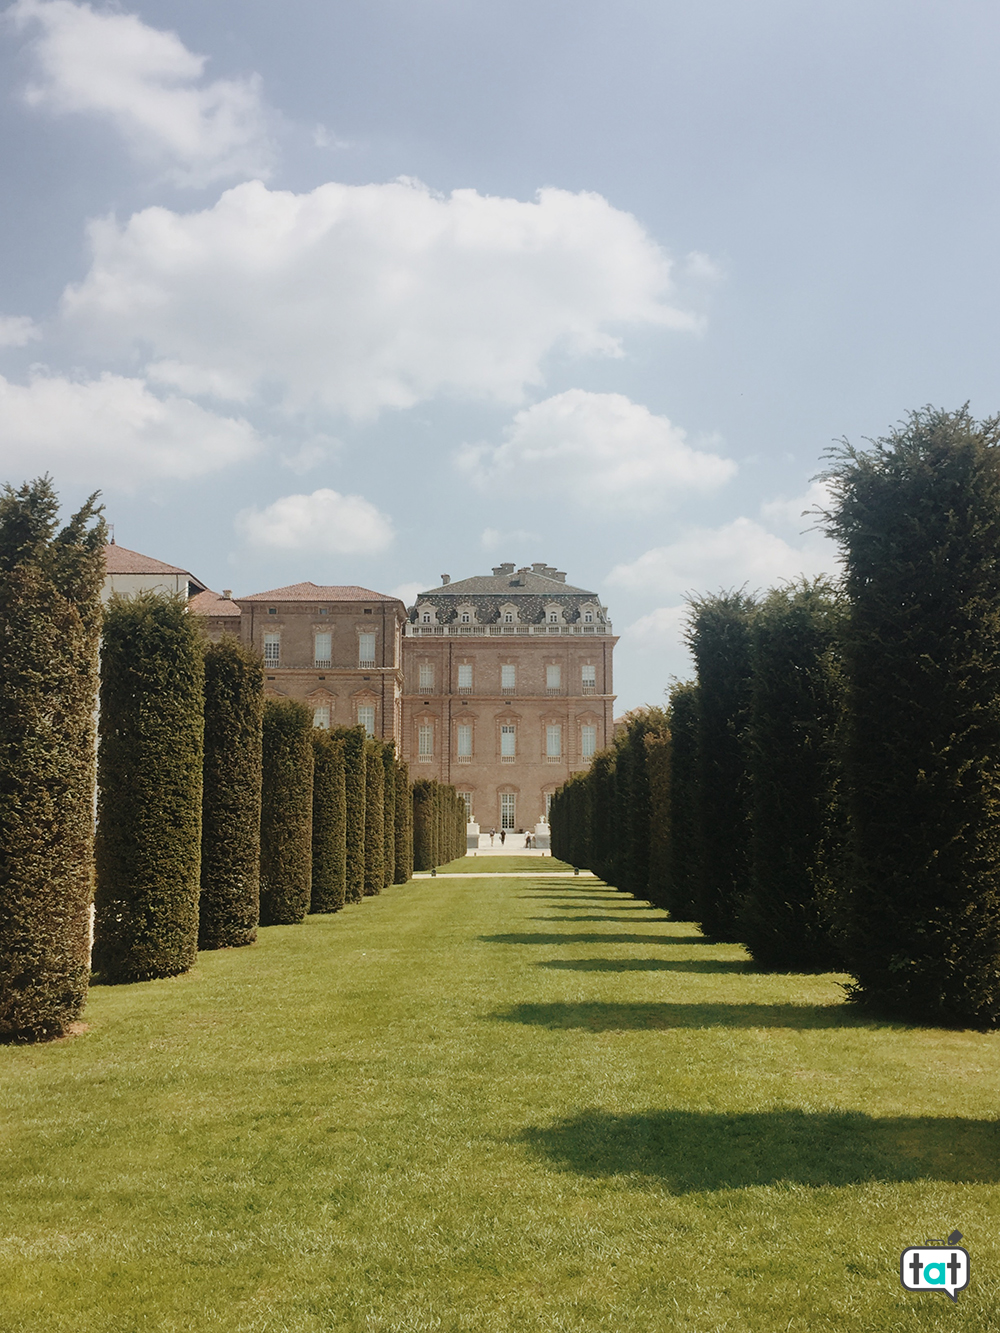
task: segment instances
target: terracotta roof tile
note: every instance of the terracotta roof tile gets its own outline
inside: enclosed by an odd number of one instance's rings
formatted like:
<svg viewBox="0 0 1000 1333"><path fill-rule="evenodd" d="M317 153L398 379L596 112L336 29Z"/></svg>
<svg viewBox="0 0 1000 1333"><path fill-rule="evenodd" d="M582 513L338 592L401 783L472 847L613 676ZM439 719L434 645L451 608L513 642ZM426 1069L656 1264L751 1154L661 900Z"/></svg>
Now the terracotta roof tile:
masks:
<svg viewBox="0 0 1000 1333"><path fill-rule="evenodd" d="M153 574L158 573L189 574L189 571L133 551L115 544L109 544L104 547L106 570L108 574Z"/></svg>
<svg viewBox="0 0 1000 1333"><path fill-rule="evenodd" d="M228 617L239 618L241 613L239 606L235 604L232 598L226 598L211 590L206 589L189 599L188 605L191 612L204 617Z"/></svg>
<svg viewBox="0 0 1000 1333"><path fill-rule="evenodd" d="M284 587L236 598L237 602L313 601L322 602L352 602L371 601L400 603L400 599L389 595L379 593L356 585L317 585L308 581Z"/></svg>

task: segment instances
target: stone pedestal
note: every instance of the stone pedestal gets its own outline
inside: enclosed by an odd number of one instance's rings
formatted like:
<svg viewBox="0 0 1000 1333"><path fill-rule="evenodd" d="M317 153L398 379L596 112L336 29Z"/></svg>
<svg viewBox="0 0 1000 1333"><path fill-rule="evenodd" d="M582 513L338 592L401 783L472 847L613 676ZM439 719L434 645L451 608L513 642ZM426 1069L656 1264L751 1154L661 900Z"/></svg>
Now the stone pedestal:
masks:
<svg viewBox="0 0 1000 1333"><path fill-rule="evenodd" d="M540 850L550 850L550 828L548 824L544 822L540 822L535 826L534 835L534 846Z"/></svg>
<svg viewBox="0 0 1000 1333"><path fill-rule="evenodd" d="M480 827L476 822L467 822L467 851L478 851L479 847Z"/></svg>

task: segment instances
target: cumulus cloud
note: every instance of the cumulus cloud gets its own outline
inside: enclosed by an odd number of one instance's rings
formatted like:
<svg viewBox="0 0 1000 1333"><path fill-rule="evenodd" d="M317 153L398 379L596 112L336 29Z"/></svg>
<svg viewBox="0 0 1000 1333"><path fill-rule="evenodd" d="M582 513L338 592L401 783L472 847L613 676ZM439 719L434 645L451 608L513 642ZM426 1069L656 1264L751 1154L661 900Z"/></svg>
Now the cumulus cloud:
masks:
<svg viewBox="0 0 1000 1333"><path fill-rule="evenodd" d="M0 348L25 346L28 342L41 338L41 332L29 317L19 316L6 316L0 315Z"/></svg>
<svg viewBox="0 0 1000 1333"><path fill-rule="evenodd" d="M816 511L828 509L831 502L831 492L829 483L821 480L812 482L805 493L791 499L778 499L761 504L761 516L767 521L792 527L799 531L806 531L814 527L817 520Z"/></svg>
<svg viewBox="0 0 1000 1333"><path fill-rule="evenodd" d="M480 540L480 544L484 551L495 552L503 548L522 547L525 543L539 541L538 535L521 529L502 531L492 527L488 527L483 530Z"/></svg>
<svg viewBox="0 0 1000 1333"><path fill-rule="evenodd" d="M234 522L237 530L248 543L273 550L317 552L339 554L375 554L388 547L393 539L392 521L361 496L341 494L331 489L322 488L308 494L299 494L282 497L263 509L251 508L241 511Z"/></svg>
<svg viewBox="0 0 1000 1333"><path fill-rule="evenodd" d="M408 608L414 604L419 593L428 589L433 584L426 582L411 581L400 584L391 589L391 595L399 598Z"/></svg>
<svg viewBox="0 0 1000 1333"><path fill-rule="evenodd" d="M517 413L503 443L496 447L485 445L467 446L459 453L459 465L482 489L530 493L538 488L550 494L553 488L579 505L652 509L686 493L716 489L735 474L738 465L713 453L699 451L687 443L684 430L622 395L573 389L551 397Z"/></svg>
<svg viewBox="0 0 1000 1333"><path fill-rule="evenodd" d="M137 158L165 170L177 185L199 186L225 178L267 175L272 157L258 77L204 81L206 58L188 50L176 34L150 27L135 15L106 10L96 11L90 5L69 0L18 0L5 12L18 28L32 30L37 76L24 93L28 103L58 114L79 113L97 116L114 126Z"/></svg>
<svg viewBox="0 0 1000 1333"><path fill-rule="evenodd" d="M680 644L683 638L683 631L688 607L683 604L675 606L658 608L627 626L623 633L632 647L647 650L655 650Z"/></svg>
<svg viewBox="0 0 1000 1333"><path fill-rule="evenodd" d="M157 398L143 381L106 373L96 380L79 382L63 377L37 374L24 386L0 378L0 461L7 478L52 471L57 477L102 487L134 488L142 483L167 478L186 480L199 477L250 457L261 444L254 430L245 420L219 416L181 397Z"/></svg>
<svg viewBox="0 0 1000 1333"><path fill-rule="evenodd" d="M814 539L795 547L751 518L742 517L716 528L690 528L671 544L649 550L633 562L616 565L608 576L608 583L626 590L678 598L690 591L714 591L720 588L747 585L752 589L765 588L801 575L812 576L835 572L834 550L828 542Z"/></svg>
<svg viewBox="0 0 1000 1333"><path fill-rule="evenodd" d="M696 321L670 303L671 262L636 219L595 194L545 189L531 202L484 196L469 188L439 196L417 181L357 186L330 183L301 195L250 182L232 188L210 209L185 215L158 206L135 214L122 226L110 218L91 225L92 265L83 282L64 293L63 314L92 347L154 350L150 375L182 392L245 400L263 385L278 389L289 407L316 404L365 418L387 408L406 408L440 394L517 403L527 387L543 384L545 359L556 351L620 356L622 331L629 327L692 328Z"/></svg>

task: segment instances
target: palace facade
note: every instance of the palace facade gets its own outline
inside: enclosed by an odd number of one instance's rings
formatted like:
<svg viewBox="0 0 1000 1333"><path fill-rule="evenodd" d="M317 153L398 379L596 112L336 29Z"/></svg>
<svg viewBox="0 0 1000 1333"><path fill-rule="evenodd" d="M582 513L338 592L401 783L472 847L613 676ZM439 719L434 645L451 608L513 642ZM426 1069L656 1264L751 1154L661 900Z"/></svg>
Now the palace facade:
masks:
<svg viewBox="0 0 1000 1333"><path fill-rule="evenodd" d="M239 597L209 590L188 572L119 547L107 547L108 590L127 591L153 586L191 593L189 605L213 640L231 632L261 652L269 695L297 699L311 708L316 726L364 725L369 734L395 741L414 778L426 776L454 785L464 796L471 818L485 830L521 830L546 821L552 793L613 739L613 649L617 642L607 611L596 592L566 584L566 574L542 562L517 568L511 562L494 567L491 573L454 582L445 574L441 586L420 593L409 610L400 599L357 586L297 584Z"/></svg>

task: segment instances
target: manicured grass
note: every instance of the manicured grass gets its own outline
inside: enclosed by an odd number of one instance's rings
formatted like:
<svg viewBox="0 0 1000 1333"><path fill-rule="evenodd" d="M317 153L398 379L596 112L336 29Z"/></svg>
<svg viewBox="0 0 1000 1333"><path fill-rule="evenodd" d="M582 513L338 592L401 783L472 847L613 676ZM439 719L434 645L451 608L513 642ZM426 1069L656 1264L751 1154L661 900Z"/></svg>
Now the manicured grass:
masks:
<svg viewBox="0 0 1000 1333"><path fill-rule="evenodd" d="M996 1118L1000 1044L995 1036L881 1025L842 1005L836 977L756 974L738 947L707 945L695 931L594 882L538 879L426 880L389 891L335 916L262 931L258 947L201 955L197 972L175 980L92 991L86 1035L44 1047L1 1048L0 1328L5 1333L327 1333L458 1333L820 1333L998 1328L1000 1138ZM954 1308L943 1295L907 1295L898 1284L899 1251L959 1227L972 1256L972 1281Z"/></svg>
<svg viewBox="0 0 1000 1333"><path fill-rule="evenodd" d="M508 855L467 855L437 868L437 874L500 874L518 871L536 872L570 870L574 868L564 862L548 857L535 857L514 854Z"/></svg>

